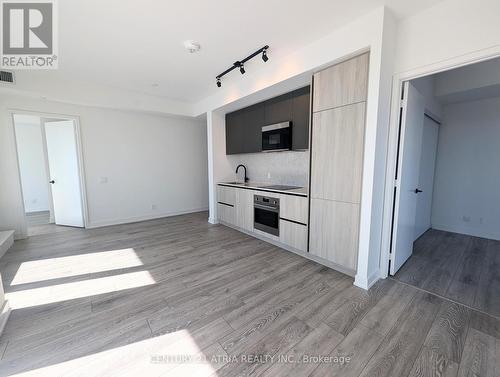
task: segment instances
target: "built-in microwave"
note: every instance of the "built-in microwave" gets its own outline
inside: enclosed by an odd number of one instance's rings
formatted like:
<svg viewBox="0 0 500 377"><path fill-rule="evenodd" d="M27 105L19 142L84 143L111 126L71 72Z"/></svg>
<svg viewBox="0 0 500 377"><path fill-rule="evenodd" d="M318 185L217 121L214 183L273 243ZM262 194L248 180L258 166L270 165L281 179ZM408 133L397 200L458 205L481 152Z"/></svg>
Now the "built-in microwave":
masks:
<svg viewBox="0 0 500 377"><path fill-rule="evenodd" d="M292 134L291 130L292 126L292 122L290 121L264 126L262 128L262 152L281 151L290 150L292 146Z"/></svg>

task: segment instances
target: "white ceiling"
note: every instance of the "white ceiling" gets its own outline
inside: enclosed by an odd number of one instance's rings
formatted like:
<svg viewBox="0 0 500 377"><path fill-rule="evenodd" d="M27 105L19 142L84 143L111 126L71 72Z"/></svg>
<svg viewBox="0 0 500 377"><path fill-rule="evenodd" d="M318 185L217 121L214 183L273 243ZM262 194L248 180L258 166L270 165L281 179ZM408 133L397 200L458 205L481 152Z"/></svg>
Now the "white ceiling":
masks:
<svg viewBox="0 0 500 377"><path fill-rule="evenodd" d="M486 61L461 67L434 75L434 93L437 100L443 104L448 104L478 100L486 98L500 97L500 58L495 58Z"/></svg>
<svg viewBox="0 0 500 377"><path fill-rule="evenodd" d="M56 87L60 94L67 90L74 94L80 85L100 85L190 103L198 101L212 94L218 89L215 85L215 76L233 63L266 44L270 45L269 58L284 56L317 39L335 29L384 4L399 18L404 18L436 3L440 0L271 0L185 0L181 1L137 0L64 0L58 2L59 12L59 69L55 71L17 71L18 89L27 90L36 83L37 92L44 88ZM189 54L181 43L188 38L201 42L202 50L196 54ZM239 72L234 70L225 80L241 80ZM265 64L258 58L246 67L249 71L258 64Z"/></svg>

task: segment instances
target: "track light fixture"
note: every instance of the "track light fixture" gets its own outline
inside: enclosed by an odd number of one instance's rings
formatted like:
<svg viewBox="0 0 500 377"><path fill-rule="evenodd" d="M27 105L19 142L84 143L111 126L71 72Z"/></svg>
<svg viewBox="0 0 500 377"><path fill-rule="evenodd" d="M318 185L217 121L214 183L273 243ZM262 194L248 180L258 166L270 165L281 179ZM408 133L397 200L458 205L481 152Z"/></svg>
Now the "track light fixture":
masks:
<svg viewBox="0 0 500 377"><path fill-rule="evenodd" d="M262 52L262 60L265 62L267 62L269 58L268 58L266 50L268 49L264 49Z"/></svg>
<svg viewBox="0 0 500 377"><path fill-rule="evenodd" d="M266 45L245 58L239 61L236 61L231 67L227 69L223 72L216 76L216 83L217 87L221 87L221 78L228 73L237 68L239 68L241 74L245 74L246 71L244 67L244 64L251 59L260 54L262 54L262 59L265 63L266 62L270 59L267 55L267 51L269 47L270 46Z"/></svg>

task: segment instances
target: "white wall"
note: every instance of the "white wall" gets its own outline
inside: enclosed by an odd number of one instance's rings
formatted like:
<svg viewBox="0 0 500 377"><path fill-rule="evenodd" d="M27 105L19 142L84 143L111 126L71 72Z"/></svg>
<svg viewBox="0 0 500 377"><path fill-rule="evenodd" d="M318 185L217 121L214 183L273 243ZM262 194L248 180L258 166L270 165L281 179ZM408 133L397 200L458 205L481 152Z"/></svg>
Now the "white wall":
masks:
<svg viewBox="0 0 500 377"><path fill-rule="evenodd" d="M15 125L15 129L19 162L25 210L26 212L49 211L49 202L48 175L46 169L42 130L39 118L33 117L38 123L22 123L16 120Z"/></svg>
<svg viewBox="0 0 500 377"><path fill-rule="evenodd" d="M500 147L500 97L484 100L449 105L444 108L444 121L440 129L432 217L432 224L433 228L462 233L489 238L500 239Z"/></svg>
<svg viewBox="0 0 500 377"><path fill-rule="evenodd" d="M15 229L18 237L25 234L20 186L17 172L14 131L9 118L9 108L78 116L80 120L87 194L89 222L90 227L159 217L184 212L203 210L208 207L207 186L207 151L205 123L197 120L177 117L167 117L63 104L12 96L0 98L0 175L3 181L0 193L0 229Z"/></svg>
<svg viewBox="0 0 500 377"><path fill-rule="evenodd" d="M430 115L439 120L442 116L442 107L441 103L437 101L435 93L436 87L436 77L437 76L433 75L428 76L413 80L411 82L419 92L419 93L423 95L425 100L425 111Z"/></svg>
<svg viewBox="0 0 500 377"><path fill-rule="evenodd" d="M500 43L500 24L497 19L500 12L500 2L496 0L480 0L476 1L464 0L447 0L439 3L399 22L397 32L397 46L395 72L405 72L431 69L435 67L441 69L447 65L451 67L465 57L469 58L482 57L489 54L498 54L498 47Z"/></svg>

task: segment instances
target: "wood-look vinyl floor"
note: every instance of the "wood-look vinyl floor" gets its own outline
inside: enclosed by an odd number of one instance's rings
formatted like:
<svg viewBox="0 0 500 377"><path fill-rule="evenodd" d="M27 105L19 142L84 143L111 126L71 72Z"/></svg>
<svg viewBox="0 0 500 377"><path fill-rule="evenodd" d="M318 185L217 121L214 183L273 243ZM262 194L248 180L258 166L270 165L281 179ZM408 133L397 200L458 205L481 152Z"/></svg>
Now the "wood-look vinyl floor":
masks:
<svg viewBox="0 0 500 377"><path fill-rule="evenodd" d="M413 254L395 276L398 281L415 286L486 313L500 318L500 241L479 238L461 234L441 231L430 229L415 242Z"/></svg>
<svg viewBox="0 0 500 377"><path fill-rule="evenodd" d="M0 268L6 293L13 310L0 341L0 375L95 376L352 376L499 376L500 320L391 279L380 281L368 293L354 286L351 278L291 253L223 226L208 224L205 212L150 221L89 230L75 229L37 236L17 242L0 261Z"/></svg>

